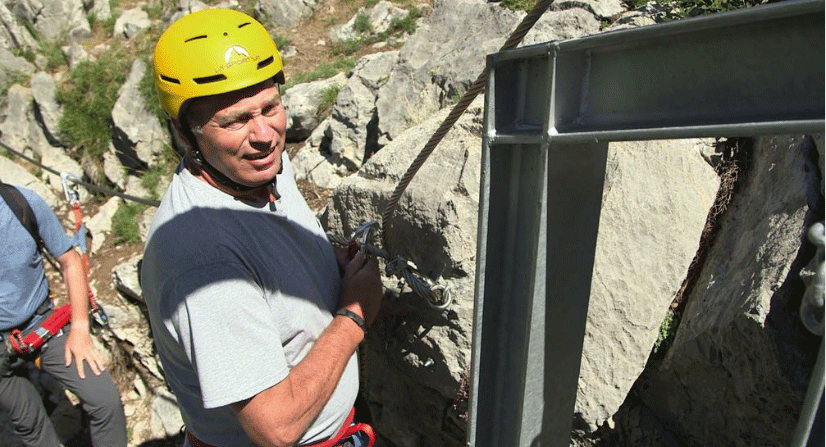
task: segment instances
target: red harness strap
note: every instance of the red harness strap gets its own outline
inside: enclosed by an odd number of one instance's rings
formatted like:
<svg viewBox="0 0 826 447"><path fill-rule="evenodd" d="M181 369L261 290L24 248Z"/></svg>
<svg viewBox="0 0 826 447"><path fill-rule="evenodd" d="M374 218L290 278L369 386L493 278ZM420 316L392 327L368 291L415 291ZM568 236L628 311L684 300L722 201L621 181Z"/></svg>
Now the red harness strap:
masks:
<svg viewBox="0 0 826 447"><path fill-rule="evenodd" d="M25 335L18 329L12 330L9 337L9 343L18 353L26 355L32 353L47 341L54 336L64 327L70 322L71 314L71 309L69 304L65 304L50 311L49 316L44 319L34 330Z"/></svg>
<svg viewBox="0 0 826 447"><path fill-rule="evenodd" d="M342 439L352 435L360 431L365 433L369 438L368 447L373 447L375 440L375 435L371 426L363 423L357 423L353 424L355 410L353 407L344 423L335 436L326 441L308 445L307 447L336 447ZM187 429L186 436L192 447L217 447L199 440Z"/></svg>

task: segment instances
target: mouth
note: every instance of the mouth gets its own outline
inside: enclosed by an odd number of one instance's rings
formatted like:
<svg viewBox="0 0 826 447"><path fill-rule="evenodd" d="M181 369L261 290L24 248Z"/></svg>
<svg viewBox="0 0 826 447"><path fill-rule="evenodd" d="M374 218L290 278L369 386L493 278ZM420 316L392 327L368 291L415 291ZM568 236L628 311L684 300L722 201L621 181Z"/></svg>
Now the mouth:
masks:
<svg viewBox="0 0 826 447"><path fill-rule="evenodd" d="M247 160L256 161L265 159L275 152L275 148L271 148L267 150L268 151L244 155L244 157L243 158Z"/></svg>

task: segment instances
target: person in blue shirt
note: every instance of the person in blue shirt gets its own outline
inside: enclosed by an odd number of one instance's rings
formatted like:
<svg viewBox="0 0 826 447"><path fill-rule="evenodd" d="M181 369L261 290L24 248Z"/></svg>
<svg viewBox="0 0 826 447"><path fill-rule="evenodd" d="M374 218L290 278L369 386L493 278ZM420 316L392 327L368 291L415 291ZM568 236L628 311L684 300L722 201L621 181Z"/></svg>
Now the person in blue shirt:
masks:
<svg viewBox="0 0 826 447"><path fill-rule="evenodd" d="M126 447L126 424L122 403L116 386L92 340L90 332L89 304L86 279L81 257L53 211L39 195L29 189L16 186L34 213L38 231L44 247L57 261L67 288L71 312L70 324L39 348L33 355L40 357L40 367L77 395L82 402L82 407L89 417L92 442L95 447ZM16 328L26 334L45 320L52 303L49 296L49 284L44 272L43 259L36 242L5 201L0 201L0 266L0 374L0 411L6 413L14 426L14 431L27 447L60 447L61 443L42 403L41 397L32 383L24 376L17 374L13 365L23 359L9 345L9 333Z"/></svg>

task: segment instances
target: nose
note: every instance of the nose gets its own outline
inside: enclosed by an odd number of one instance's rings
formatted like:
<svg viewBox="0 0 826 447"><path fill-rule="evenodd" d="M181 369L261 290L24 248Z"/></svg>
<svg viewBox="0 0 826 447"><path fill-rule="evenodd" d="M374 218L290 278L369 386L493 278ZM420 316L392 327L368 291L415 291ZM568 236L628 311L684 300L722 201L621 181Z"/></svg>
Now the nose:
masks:
<svg viewBox="0 0 826 447"><path fill-rule="evenodd" d="M264 143L268 144L272 141L275 130L266 116L259 115L251 119L251 128L249 136L250 143Z"/></svg>

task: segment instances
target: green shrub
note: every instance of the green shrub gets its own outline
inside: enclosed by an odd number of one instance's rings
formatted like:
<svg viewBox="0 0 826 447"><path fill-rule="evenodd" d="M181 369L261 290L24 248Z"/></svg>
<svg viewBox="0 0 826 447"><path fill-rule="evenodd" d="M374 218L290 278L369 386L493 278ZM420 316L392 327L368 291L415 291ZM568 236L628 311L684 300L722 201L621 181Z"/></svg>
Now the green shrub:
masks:
<svg viewBox="0 0 826 447"><path fill-rule="evenodd" d="M528 12L532 10L537 1L538 0L502 0L501 4L505 7L515 11L520 10Z"/></svg>
<svg viewBox="0 0 826 447"><path fill-rule="evenodd" d="M325 62L321 64L315 69L309 72L301 73L291 76L289 80L284 87L284 91L297 84L309 82L321 79L325 79L333 76L341 72L345 72L351 70L354 66L356 61L352 58L342 58L331 62Z"/></svg>
<svg viewBox="0 0 826 447"><path fill-rule="evenodd" d="M156 20L161 18L163 13L164 7L163 3L154 3L156 4L144 5L140 6L148 15L150 19Z"/></svg>
<svg viewBox="0 0 826 447"><path fill-rule="evenodd" d="M392 19L390 26L390 32L401 32L411 34L415 31L416 27L415 21L421 16L421 12L418 8L412 7L404 18L400 19Z"/></svg>
<svg viewBox="0 0 826 447"><path fill-rule="evenodd" d="M659 329L659 334L651 353L651 358L655 361L662 360L673 342L675 337L679 321L672 309L669 309Z"/></svg>
<svg viewBox="0 0 826 447"><path fill-rule="evenodd" d="M278 51L283 51L283 49L291 44L291 39L288 38L279 34L274 34L272 36L277 48L280 50Z"/></svg>
<svg viewBox="0 0 826 447"><path fill-rule="evenodd" d="M30 75L21 74L17 74L3 82L0 86L0 97L6 98L9 90L12 85L19 84L24 85L28 83L30 79Z"/></svg>
<svg viewBox="0 0 826 447"><path fill-rule="evenodd" d="M334 42L330 53L334 56L341 56L339 55L349 56L353 54L359 50L365 43L367 39L364 39L360 37Z"/></svg>
<svg viewBox="0 0 826 447"><path fill-rule="evenodd" d="M321 101L318 107L317 112L318 115L321 115L331 107L335 100L341 88L337 86L331 86L323 91Z"/></svg>
<svg viewBox="0 0 826 447"><path fill-rule="evenodd" d="M681 17L702 15L727 11L749 7L761 4L762 0L682 0L677 2L680 11L677 15Z"/></svg>
<svg viewBox="0 0 826 447"><path fill-rule="evenodd" d="M112 218L113 230L115 237L114 244L117 245L124 243L139 243L141 240L139 226L137 220L139 216L149 206L138 203L129 202L125 205L120 207L114 214Z"/></svg>
<svg viewBox="0 0 826 447"><path fill-rule="evenodd" d="M355 18L353 26L353 30L359 33L368 33L372 31L372 26L371 26L369 17L363 12L361 12Z"/></svg>
<svg viewBox="0 0 826 447"><path fill-rule="evenodd" d="M12 50L12 54L19 57L22 57L28 61L33 63L35 59L36 54L31 48L25 47L27 48L16 48Z"/></svg>
<svg viewBox="0 0 826 447"><path fill-rule="evenodd" d="M110 53L95 61L82 61L69 74L67 81L56 90L56 99L65 108L58 124L61 135L74 146L81 148L81 153L95 159L100 159L107 149L111 139L111 113L117 98L118 92L129 70L129 58Z"/></svg>
<svg viewBox="0 0 826 447"><path fill-rule="evenodd" d="M68 63L66 56L61 48L61 44L58 42L47 43L45 42L41 42L39 47L40 53L46 57L46 70L52 72L61 66Z"/></svg>
<svg viewBox="0 0 826 447"><path fill-rule="evenodd" d="M173 156L167 157L168 159L159 163L149 167L141 176L141 185L150 192L150 196L154 199L158 199L163 192L164 191L158 191L158 187L162 179L171 175L175 168L179 160L177 155L171 147L167 147L168 151L164 152Z"/></svg>

